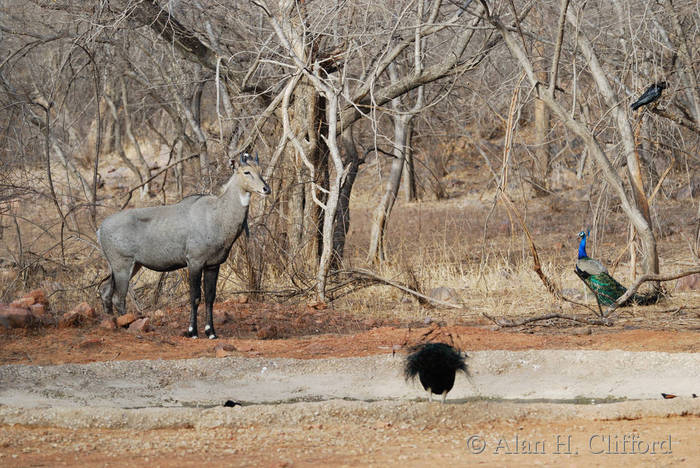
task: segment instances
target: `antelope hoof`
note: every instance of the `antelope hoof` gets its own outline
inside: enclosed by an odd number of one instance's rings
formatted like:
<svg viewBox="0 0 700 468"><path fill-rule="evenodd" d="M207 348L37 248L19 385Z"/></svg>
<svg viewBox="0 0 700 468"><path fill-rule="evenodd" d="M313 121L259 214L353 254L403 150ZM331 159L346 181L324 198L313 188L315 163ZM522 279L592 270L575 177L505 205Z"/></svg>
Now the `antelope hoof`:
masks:
<svg viewBox="0 0 700 468"><path fill-rule="evenodd" d="M191 326L183 335L186 337L194 339L197 339L198 337L196 330L194 330Z"/></svg>
<svg viewBox="0 0 700 468"><path fill-rule="evenodd" d="M216 334L214 333L208 335L208 338L214 340L212 339L216 339L218 338Z"/></svg>

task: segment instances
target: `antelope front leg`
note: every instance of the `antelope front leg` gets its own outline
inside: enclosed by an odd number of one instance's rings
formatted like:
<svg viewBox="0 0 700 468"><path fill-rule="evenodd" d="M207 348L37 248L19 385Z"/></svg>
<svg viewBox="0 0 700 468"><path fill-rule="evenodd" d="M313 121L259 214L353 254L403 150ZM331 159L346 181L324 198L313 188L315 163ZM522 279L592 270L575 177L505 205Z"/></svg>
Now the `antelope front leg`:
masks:
<svg viewBox="0 0 700 468"><path fill-rule="evenodd" d="M202 268L189 267L189 274L190 298L191 307L190 324L185 336L192 338L198 338L197 325L197 313L201 298L201 286Z"/></svg>
<svg viewBox="0 0 700 468"><path fill-rule="evenodd" d="M213 267L209 267L204 270L204 283L205 303L207 323L205 327L205 332L209 339L216 339L217 337L214 329L213 318L213 305L216 295L216 288L219 270L219 264Z"/></svg>

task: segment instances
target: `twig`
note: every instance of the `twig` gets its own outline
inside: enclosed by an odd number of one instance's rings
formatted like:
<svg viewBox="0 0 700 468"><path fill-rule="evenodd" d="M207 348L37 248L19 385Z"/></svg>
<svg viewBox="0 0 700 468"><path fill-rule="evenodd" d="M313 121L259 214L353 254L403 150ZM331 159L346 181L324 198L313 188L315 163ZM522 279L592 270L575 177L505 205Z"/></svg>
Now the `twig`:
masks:
<svg viewBox="0 0 700 468"><path fill-rule="evenodd" d="M572 316L558 313L552 313L534 317L527 318L515 321L504 319L498 319L489 315L483 311L482 313L485 317L492 321L497 325L501 327L515 327L539 321L554 319L562 319L592 325L600 325L609 326L613 325L612 321L606 318L598 319L588 319L588 318Z"/></svg>
<svg viewBox="0 0 700 468"><path fill-rule="evenodd" d="M177 165L188 160L199 156L199 154L194 154L183 158L168 165L149 178L145 181L138 185L130 189L127 193L128 195L120 210L123 210L128 204L134 191L142 187L172 167Z"/></svg>

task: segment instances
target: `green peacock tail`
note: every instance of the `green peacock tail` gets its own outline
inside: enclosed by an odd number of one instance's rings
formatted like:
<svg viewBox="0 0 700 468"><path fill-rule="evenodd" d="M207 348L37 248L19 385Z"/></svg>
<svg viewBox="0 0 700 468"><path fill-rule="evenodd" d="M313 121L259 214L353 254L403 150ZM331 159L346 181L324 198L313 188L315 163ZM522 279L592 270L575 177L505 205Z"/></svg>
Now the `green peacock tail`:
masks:
<svg viewBox="0 0 700 468"><path fill-rule="evenodd" d="M602 274L592 275L584 279L584 282L594 291L602 305L611 305L626 292L626 288L623 286L607 273L600 273ZM661 299L662 295L659 291L653 291L645 294L635 294L622 304L624 306L634 303L638 305L649 305L657 303Z"/></svg>
<svg viewBox="0 0 700 468"><path fill-rule="evenodd" d="M591 290L597 295L598 299L602 305L611 305L621 296L626 292L626 288L623 286L607 273L600 273L600 274L588 276L584 280Z"/></svg>

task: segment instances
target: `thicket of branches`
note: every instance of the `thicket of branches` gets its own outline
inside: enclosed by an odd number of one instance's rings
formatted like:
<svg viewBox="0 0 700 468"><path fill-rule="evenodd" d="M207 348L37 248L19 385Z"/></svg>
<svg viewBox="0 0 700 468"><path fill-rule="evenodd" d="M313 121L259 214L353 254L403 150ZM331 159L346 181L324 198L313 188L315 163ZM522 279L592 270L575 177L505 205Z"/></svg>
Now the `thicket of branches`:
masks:
<svg viewBox="0 0 700 468"><path fill-rule="evenodd" d="M106 0L95 2L60 0L6 0L0 8L0 148L2 159L0 203L3 229L21 234L23 224L34 225L40 235L12 249L18 268L69 268L72 256L94 245L94 231L103 217L125 206L171 202L189 193L211 190L228 176L226 161L244 151L258 151L274 196L252 210L259 215L251 223L255 235L236 251L250 290L283 289L312 292L325 300L330 278L343 269L345 238L351 224L349 202L358 170L370 157L389 160L378 191L366 264L386 259L385 233L396 198L445 197L440 178L446 175L450 157L439 150L458 138L483 157L503 152L505 165L491 168L495 184L506 190L508 166L539 196L551 193L553 169L560 165L580 174L589 159L602 175L596 182L616 198L640 239L644 273L660 273L650 195L669 167L696 167L700 129L700 89L698 85L700 12L695 1L455 1L278 0L224 1ZM661 103L633 113L628 106L650 83L668 81ZM113 196L103 186L108 155L128 170L122 191ZM39 219L17 209L21 200L49 200L53 213ZM164 150L170 156L163 168L148 167L149 152ZM513 134L496 150L489 141ZM264 285L265 277L276 277L282 284Z"/></svg>

